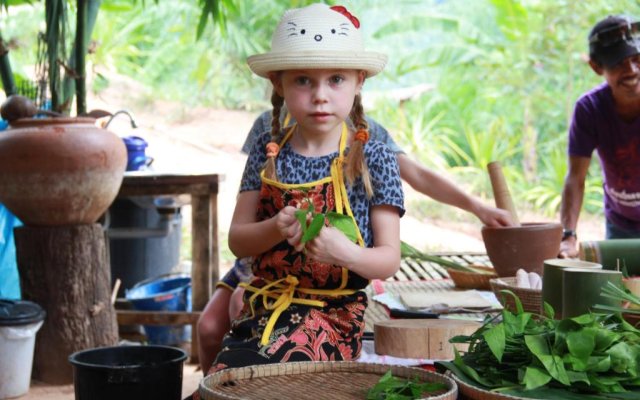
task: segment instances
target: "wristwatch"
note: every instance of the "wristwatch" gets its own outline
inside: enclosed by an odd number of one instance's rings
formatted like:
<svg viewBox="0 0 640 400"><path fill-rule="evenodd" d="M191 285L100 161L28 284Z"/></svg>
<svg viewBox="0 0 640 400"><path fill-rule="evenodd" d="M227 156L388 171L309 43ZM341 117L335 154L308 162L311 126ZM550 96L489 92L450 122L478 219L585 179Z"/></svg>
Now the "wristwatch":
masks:
<svg viewBox="0 0 640 400"><path fill-rule="evenodd" d="M569 229L563 229L562 240L563 241L571 237L577 238L577 235L575 230Z"/></svg>

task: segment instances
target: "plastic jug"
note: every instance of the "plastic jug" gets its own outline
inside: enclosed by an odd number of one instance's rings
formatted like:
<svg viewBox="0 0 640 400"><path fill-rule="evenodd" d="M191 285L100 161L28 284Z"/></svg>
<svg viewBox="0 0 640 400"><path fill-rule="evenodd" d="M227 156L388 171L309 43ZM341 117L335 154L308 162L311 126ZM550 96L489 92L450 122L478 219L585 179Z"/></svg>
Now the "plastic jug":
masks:
<svg viewBox="0 0 640 400"><path fill-rule="evenodd" d="M129 136L123 138L128 154L128 158L126 170L129 171L135 171L143 169L151 165L153 158L146 155L144 150L148 147L148 143L143 138L136 136Z"/></svg>

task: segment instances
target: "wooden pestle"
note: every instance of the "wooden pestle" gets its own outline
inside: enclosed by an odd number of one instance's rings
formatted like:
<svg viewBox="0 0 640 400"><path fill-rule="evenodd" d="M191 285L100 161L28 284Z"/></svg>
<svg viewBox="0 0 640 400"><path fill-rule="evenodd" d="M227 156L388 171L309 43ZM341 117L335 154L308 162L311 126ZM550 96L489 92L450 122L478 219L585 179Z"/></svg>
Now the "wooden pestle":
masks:
<svg viewBox="0 0 640 400"><path fill-rule="evenodd" d="M494 196L496 207L508 211L511 215L514 226L521 226L510 194L509 189L503 174L501 165L498 161L494 161L487 164L487 167L490 178Z"/></svg>

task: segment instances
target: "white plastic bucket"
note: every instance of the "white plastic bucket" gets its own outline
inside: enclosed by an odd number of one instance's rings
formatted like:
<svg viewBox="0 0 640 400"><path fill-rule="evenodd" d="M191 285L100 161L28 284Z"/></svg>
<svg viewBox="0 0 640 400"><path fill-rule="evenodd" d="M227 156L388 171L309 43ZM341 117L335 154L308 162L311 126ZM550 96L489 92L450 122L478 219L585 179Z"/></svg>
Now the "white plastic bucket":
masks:
<svg viewBox="0 0 640 400"><path fill-rule="evenodd" d="M44 310L35 303L27 301L0 299L0 355L0 399L4 399L16 397L26 394L29 390L31 375L36 334L42 325L45 315Z"/></svg>

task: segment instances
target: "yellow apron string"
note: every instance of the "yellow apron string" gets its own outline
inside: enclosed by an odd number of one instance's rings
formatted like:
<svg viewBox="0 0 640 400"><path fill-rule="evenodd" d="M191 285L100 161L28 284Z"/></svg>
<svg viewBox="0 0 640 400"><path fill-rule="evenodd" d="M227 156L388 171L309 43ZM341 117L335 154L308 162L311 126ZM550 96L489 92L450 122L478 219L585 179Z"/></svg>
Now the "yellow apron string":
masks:
<svg viewBox="0 0 640 400"><path fill-rule="evenodd" d="M268 345L270 335L277 320L283 311L287 309L292 304L300 304L319 307L323 307L327 304L324 301L298 298L294 297L295 292L298 291L302 293L329 296L336 296L355 294L356 290L323 289L297 288L299 281L295 276L289 275L287 277L270 283L261 288L256 288L243 282L239 285L254 293L249 297L252 316L255 316L254 302L258 296L263 296L263 305L266 310L274 310L269 318L262 336L260 344L264 345ZM268 302L269 298L274 298L276 301Z"/></svg>

